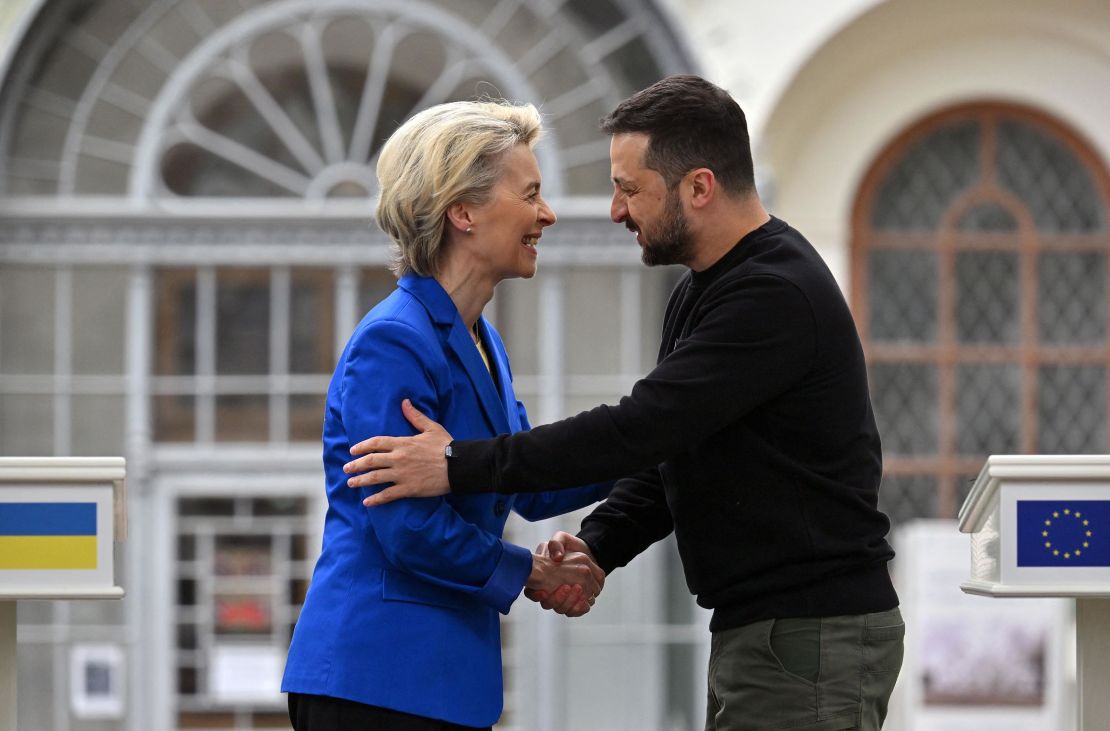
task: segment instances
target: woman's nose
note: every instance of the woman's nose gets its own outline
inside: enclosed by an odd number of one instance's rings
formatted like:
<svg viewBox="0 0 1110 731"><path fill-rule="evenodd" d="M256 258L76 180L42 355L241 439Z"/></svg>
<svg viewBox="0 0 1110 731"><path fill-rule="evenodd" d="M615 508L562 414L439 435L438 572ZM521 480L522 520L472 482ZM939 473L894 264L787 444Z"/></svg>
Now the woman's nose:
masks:
<svg viewBox="0 0 1110 731"><path fill-rule="evenodd" d="M541 199L540 214L540 222L545 226L553 225L557 220L557 216L553 210L545 200Z"/></svg>

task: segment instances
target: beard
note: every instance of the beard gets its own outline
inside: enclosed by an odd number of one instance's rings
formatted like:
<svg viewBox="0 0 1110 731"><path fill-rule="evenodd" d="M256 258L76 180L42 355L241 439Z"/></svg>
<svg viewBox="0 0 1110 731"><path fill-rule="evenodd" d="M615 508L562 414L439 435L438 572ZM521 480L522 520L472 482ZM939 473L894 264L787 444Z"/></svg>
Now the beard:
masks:
<svg viewBox="0 0 1110 731"><path fill-rule="evenodd" d="M662 215L651 231L640 229L633 220L626 223L638 229L645 242L641 254L642 262L648 266L679 264L687 264L693 257L693 244L688 222L683 212L677 191L669 191Z"/></svg>

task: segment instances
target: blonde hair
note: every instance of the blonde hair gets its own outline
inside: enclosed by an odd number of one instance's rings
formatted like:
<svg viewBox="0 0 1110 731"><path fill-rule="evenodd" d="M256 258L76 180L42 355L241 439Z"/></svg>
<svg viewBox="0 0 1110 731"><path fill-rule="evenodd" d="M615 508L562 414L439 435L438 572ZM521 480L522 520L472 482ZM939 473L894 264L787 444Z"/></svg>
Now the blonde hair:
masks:
<svg viewBox="0 0 1110 731"><path fill-rule="evenodd" d="M501 161L504 154L519 144L535 145L541 133L541 120L538 110L531 104L517 105L499 101L460 101L434 106L415 115L401 126L383 145L377 165L380 196L377 212L378 226L393 239L395 256L391 268L398 277L411 272L430 277L437 273L442 245L445 239L446 213L451 204L459 202L481 205L489 200L493 187L501 174Z"/></svg>

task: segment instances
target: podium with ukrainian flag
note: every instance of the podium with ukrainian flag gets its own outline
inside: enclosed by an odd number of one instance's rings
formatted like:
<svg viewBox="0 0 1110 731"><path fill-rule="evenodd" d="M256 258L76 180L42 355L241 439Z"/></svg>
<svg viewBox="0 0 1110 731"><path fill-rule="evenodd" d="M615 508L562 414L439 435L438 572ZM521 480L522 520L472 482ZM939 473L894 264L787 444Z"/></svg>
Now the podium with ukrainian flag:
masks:
<svg viewBox="0 0 1110 731"><path fill-rule="evenodd" d="M16 600L24 599L120 599L125 591L115 583L114 544L124 539L126 530L125 461L120 457L90 458L0 458L0 731L16 730Z"/></svg>
<svg viewBox="0 0 1110 731"><path fill-rule="evenodd" d="M960 585L964 592L991 597L1067 597L1076 600L1079 731L1105 730L1110 716L1110 576L1110 455L993 455L988 458L959 514L959 530L971 534L970 579Z"/></svg>

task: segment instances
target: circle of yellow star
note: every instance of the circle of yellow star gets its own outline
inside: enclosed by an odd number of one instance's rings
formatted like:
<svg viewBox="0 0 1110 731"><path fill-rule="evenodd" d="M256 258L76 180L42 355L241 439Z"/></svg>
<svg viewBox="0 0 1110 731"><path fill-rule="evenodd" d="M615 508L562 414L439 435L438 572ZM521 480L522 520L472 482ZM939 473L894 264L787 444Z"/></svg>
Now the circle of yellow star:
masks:
<svg viewBox="0 0 1110 731"><path fill-rule="evenodd" d="M1091 546L1089 540L1082 540L1081 545L1065 551L1057 548L1053 548L1054 543L1050 539L1050 531L1046 529L1041 532L1046 550L1051 550L1053 556L1058 557L1062 556L1065 560L1070 560L1073 555L1078 558L1082 556L1082 549L1087 549ZM1083 519L1081 511L1074 511L1070 508L1062 508L1051 513L1052 519L1045 519L1044 523L1047 529L1053 526L1053 519L1059 519L1061 515L1073 517L1078 523L1085 527L1089 526L1089 520ZM1087 539L1093 537L1093 531L1088 529L1083 531Z"/></svg>

